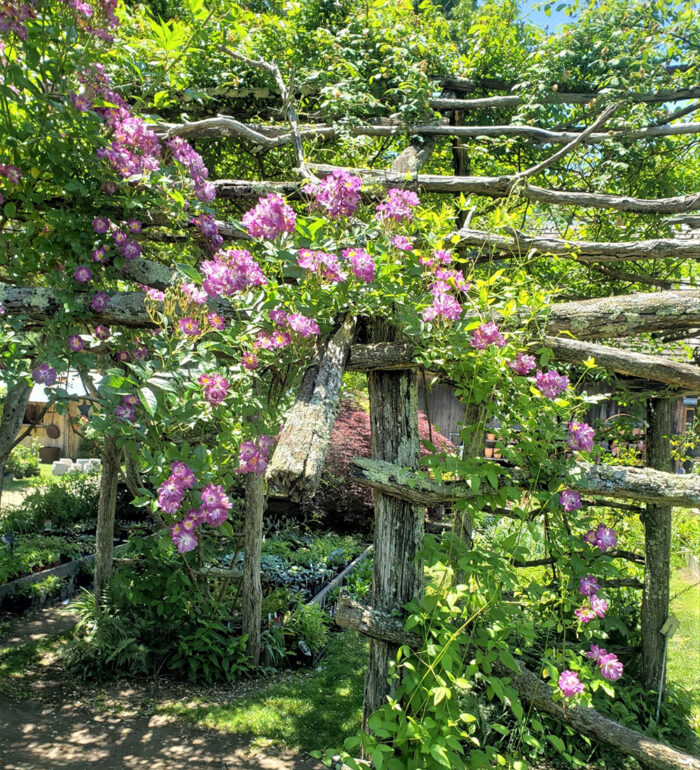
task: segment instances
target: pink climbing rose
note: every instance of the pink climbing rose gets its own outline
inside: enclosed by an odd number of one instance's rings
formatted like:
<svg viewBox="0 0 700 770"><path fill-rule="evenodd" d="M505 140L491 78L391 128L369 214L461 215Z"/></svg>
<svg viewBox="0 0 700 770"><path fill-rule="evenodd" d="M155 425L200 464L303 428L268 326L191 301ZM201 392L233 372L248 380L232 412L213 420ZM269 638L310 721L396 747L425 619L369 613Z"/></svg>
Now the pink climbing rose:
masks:
<svg viewBox="0 0 700 770"><path fill-rule="evenodd" d="M623 665L614 653L605 653L605 651L600 651L605 654L600 654L597 660L602 676L610 681L615 681L621 677L623 673Z"/></svg>
<svg viewBox="0 0 700 770"><path fill-rule="evenodd" d="M581 498L579 493L569 489L564 489L560 495L559 501L566 512L580 509L582 505Z"/></svg>
<svg viewBox="0 0 700 770"><path fill-rule="evenodd" d="M561 673L558 682L558 687L565 697L571 697L583 693L585 688L583 683L579 681L578 673L570 670L566 670Z"/></svg>
<svg viewBox="0 0 700 770"><path fill-rule="evenodd" d="M572 420L569 424L569 447L574 450L585 451L589 451L593 448L594 429L585 422L581 423Z"/></svg>

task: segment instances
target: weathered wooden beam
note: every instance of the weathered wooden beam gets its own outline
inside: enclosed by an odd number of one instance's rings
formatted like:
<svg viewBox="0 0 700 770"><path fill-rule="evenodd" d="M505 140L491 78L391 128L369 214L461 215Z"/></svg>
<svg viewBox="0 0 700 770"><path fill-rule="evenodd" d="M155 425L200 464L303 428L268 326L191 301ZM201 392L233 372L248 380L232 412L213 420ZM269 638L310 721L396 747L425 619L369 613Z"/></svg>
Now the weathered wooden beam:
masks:
<svg viewBox="0 0 700 770"><path fill-rule="evenodd" d="M612 746L619 751L640 760L647 767L657 770L700 770L700 759L685 754L626 727L606 717L593 709L575 706L564 707L560 701L555 701L552 696L552 688L541 680L520 661L519 674L499 663L495 664L498 675L509 678L510 683L524 701L564 722L575 730L597 742ZM423 643L418 635L404 631L401 621L373 607L362 604L345 597L341 597L336 612L335 620L338 625L358 631L372 638L419 650Z"/></svg>
<svg viewBox="0 0 700 770"><path fill-rule="evenodd" d="M477 247L484 255L495 256L510 255L523 256L533 253L539 256L555 255L570 258L582 263L616 263L633 260L700 258L700 239L677 239L663 238L637 241L619 242L599 242L561 239L544 236L530 236L510 228L507 236L473 229L462 229L456 233L460 239L458 246Z"/></svg>
<svg viewBox="0 0 700 770"><path fill-rule="evenodd" d="M570 488L588 495L637 500L637 501L688 507L700 507L700 478L692 475L681 475L643 468L585 463L577 463L570 470L567 482ZM473 498L475 494L465 482L440 482L389 462L365 458L356 458L352 461L355 467L352 478L357 483L417 505L432 506ZM526 477L524 471L517 469L509 469L510 477L509 483L516 483Z"/></svg>
<svg viewBox="0 0 700 770"><path fill-rule="evenodd" d="M543 343L553 350L556 360L571 363L579 364L593 356L597 365L609 371L663 383L695 393L700 393L700 367L693 364L678 362L659 356L565 338L544 337Z"/></svg>
<svg viewBox="0 0 700 770"><path fill-rule="evenodd" d="M390 370L397 369L418 368L419 364L413 361L414 355L419 351L415 344L404 342L388 343L356 344L350 348L350 356L346 367L349 371L364 372L375 370Z"/></svg>
<svg viewBox="0 0 700 770"><path fill-rule="evenodd" d="M552 305L545 324L546 332L551 335L568 331L580 339L618 338L671 328L675 329L690 328L700 325L700 291L664 291L662 292L640 293L592 299L574 302L557 303Z"/></svg>
<svg viewBox="0 0 700 770"><path fill-rule="evenodd" d="M454 110L467 111L482 109L491 109L514 108L528 103L528 98L517 95L501 95L467 99L451 99L441 98L431 99L429 103L433 109L444 111ZM649 93L630 93L621 98L634 104L647 103L659 103L700 98L700 86L675 90L665 90ZM536 104L589 104L599 95L595 92L585 93L577 93L555 92L547 96L534 100ZM453 79L446 82L455 83Z"/></svg>
<svg viewBox="0 0 700 770"><path fill-rule="evenodd" d="M420 124L408 127L398 123L383 123L350 127L346 130L353 136L390 137L394 136L453 137L476 139L490 137L516 137L528 139L540 144L565 144L574 140L584 129L560 131L525 125L502 125L458 126L427 124ZM224 114L187 123L163 123L156 126L156 132L164 137L177 136L200 140L239 137L259 146L269 149L292 144L294 138L288 128L280 126L243 123ZM582 139L583 144L591 145L613 140L632 141L682 135L692 135L700 133L700 122L690 122L633 129L623 126L604 132L594 132ZM322 124L301 126L300 133L301 139L336 139L342 134L335 126Z"/></svg>
<svg viewBox="0 0 700 770"><path fill-rule="evenodd" d="M318 487L337 412L343 374L354 334L357 319L348 315L330 341L318 367L314 367L314 374L311 382L306 384L286 417L282 431L266 473L266 477L272 494L286 496L296 502L313 497Z"/></svg>
<svg viewBox="0 0 700 770"><path fill-rule="evenodd" d="M579 463L570 470L568 481L570 488L588 495L600 495L608 497L630 499L652 504L686 507L700 507L700 477L690 474L683 475L646 468L606 465L596 465L589 463Z"/></svg>
<svg viewBox="0 0 700 770"><path fill-rule="evenodd" d="M700 760L659 742L639 732L626 727L610 719L594 709L578 706L564 706L561 701L555 701L552 696L552 689L540 679L521 662L519 662L520 673L516 674L511 670L499 663L495 664L497 673L501 676L510 678L510 683L524 701L538 709L545 712L567 724L576 731L599 743L611 746L622 753L636 758L646 767L656 770L700 770Z"/></svg>
<svg viewBox="0 0 700 770"><path fill-rule="evenodd" d="M423 594L423 568L418 557L423 541L423 508L375 490L374 501L375 519L373 575L373 603L377 608L390 614L401 609L408 601ZM379 462L388 462L414 469L419 466L419 449L417 394L417 375L415 371L375 371L368 374L372 456ZM372 640L365 682L363 725L366 730L369 717L382 705L398 683L398 679L389 680L390 663L395 653L395 645L382 641ZM394 342L397 333L394 327L381 318L373 318L369 330L371 342Z"/></svg>
<svg viewBox="0 0 700 770"><path fill-rule="evenodd" d="M413 649L419 648L422 644L422 640L418 635L404 631L403 623L397 618L341 594L337 604L334 619L335 623L340 627L357 631L367 636L387 642L397 646L407 646Z"/></svg>
<svg viewBox="0 0 700 770"><path fill-rule="evenodd" d="M408 178L404 174L383 170L341 167L324 164L309 164L314 173L324 175L340 168L361 178L363 182L388 187L406 187L426 192L455 194L461 192L493 198L510 197L518 180L513 174L497 177L475 176L454 176L423 174L416 174ZM700 210L700 193L669 198L647 199L590 192L547 189L524 182L517 185L517 192L523 199L554 205L567 205L624 211L632 213L667 214L681 213Z"/></svg>

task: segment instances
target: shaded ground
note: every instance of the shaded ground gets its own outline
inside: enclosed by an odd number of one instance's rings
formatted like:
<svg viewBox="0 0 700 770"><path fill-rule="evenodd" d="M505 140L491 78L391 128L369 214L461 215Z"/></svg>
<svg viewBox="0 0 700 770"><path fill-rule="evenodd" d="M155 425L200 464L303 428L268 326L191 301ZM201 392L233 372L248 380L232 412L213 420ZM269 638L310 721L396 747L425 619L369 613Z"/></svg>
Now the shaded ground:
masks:
<svg viewBox="0 0 700 770"><path fill-rule="evenodd" d="M173 717L96 714L82 705L13 700L0 705L0 766L4 770L85 770L96 767L106 770L146 768L150 770L265 770L315 770L324 766L297 752L251 754L246 743L227 735L198 727Z"/></svg>
<svg viewBox="0 0 700 770"><path fill-rule="evenodd" d="M68 637L77 617L69 606L40 611L0 630L0 770L89 770L129 770L140 768L151 770L305 770L321 770L323 765L302 752L293 750L252 750L246 737L227 735L168 714L154 713L154 703L164 704L192 693L190 686L147 681L135 687L118 683L103 687L73 682L63 676L57 665L58 651ZM212 699L236 697L235 687L200 690ZM255 682L236 687L240 698L256 687Z"/></svg>

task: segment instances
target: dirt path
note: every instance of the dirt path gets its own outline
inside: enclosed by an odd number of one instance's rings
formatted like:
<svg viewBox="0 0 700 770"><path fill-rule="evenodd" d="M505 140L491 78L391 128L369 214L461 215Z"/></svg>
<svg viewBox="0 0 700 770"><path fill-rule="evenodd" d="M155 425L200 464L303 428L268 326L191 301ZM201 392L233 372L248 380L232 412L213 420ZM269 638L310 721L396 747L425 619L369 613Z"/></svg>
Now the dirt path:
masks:
<svg viewBox="0 0 700 770"><path fill-rule="evenodd" d="M120 715L92 714L90 709L70 703L38 703L34 701L8 701L3 699L0 709L0 769L5 770L78 770L134 770L144 768L156 770L322 770L323 765L298 752L273 753L250 755L246 746L237 739L162 715L127 717Z"/></svg>
<svg viewBox="0 0 700 770"><path fill-rule="evenodd" d="M248 743L242 739L204 728L174 717L144 713L144 692L115 684L105 690L82 686L78 689L55 668L55 658L50 654L43 661L40 654L27 665L26 675L18 682L12 682L11 694L0 695L0 770L138 770L323 770L324 766L302 752L290 751L251 752ZM22 645L42 640L71 628L77 620L76 612L68 605L37 611L0 629L0 648L10 648L6 655L18 654Z"/></svg>

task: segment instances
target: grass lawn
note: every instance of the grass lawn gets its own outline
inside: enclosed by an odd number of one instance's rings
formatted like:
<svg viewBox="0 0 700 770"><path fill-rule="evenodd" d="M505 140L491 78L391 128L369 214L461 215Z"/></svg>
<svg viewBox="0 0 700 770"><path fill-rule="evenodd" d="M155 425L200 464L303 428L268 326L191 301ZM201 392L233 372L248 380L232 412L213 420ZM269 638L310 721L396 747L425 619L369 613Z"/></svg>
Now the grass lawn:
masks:
<svg viewBox="0 0 700 770"><path fill-rule="evenodd" d="M698 579L685 570L677 570L672 573L671 586L671 612L680 620L680 627L669 641L667 668L667 680L685 689L690 700L692 726L700 740L700 587Z"/></svg>
<svg viewBox="0 0 700 770"><path fill-rule="evenodd" d="M183 717L205 726L231 733L250 740L253 748L260 749L273 744L310 751L342 746L343 740L351 734L357 734L361 726L364 678L368 652L368 642L356 633L350 631L332 635L327 652L315 669L298 671L249 694L222 700L212 704L199 699L156 706L156 711Z"/></svg>
<svg viewBox="0 0 700 770"><path fill-rule="evenodd" d="M51 482L54 477L52 475L52 465L39 463L39 475L20 479L4 480L2 506L5 507L18 504L25 495L39 486Z"/></svg>

